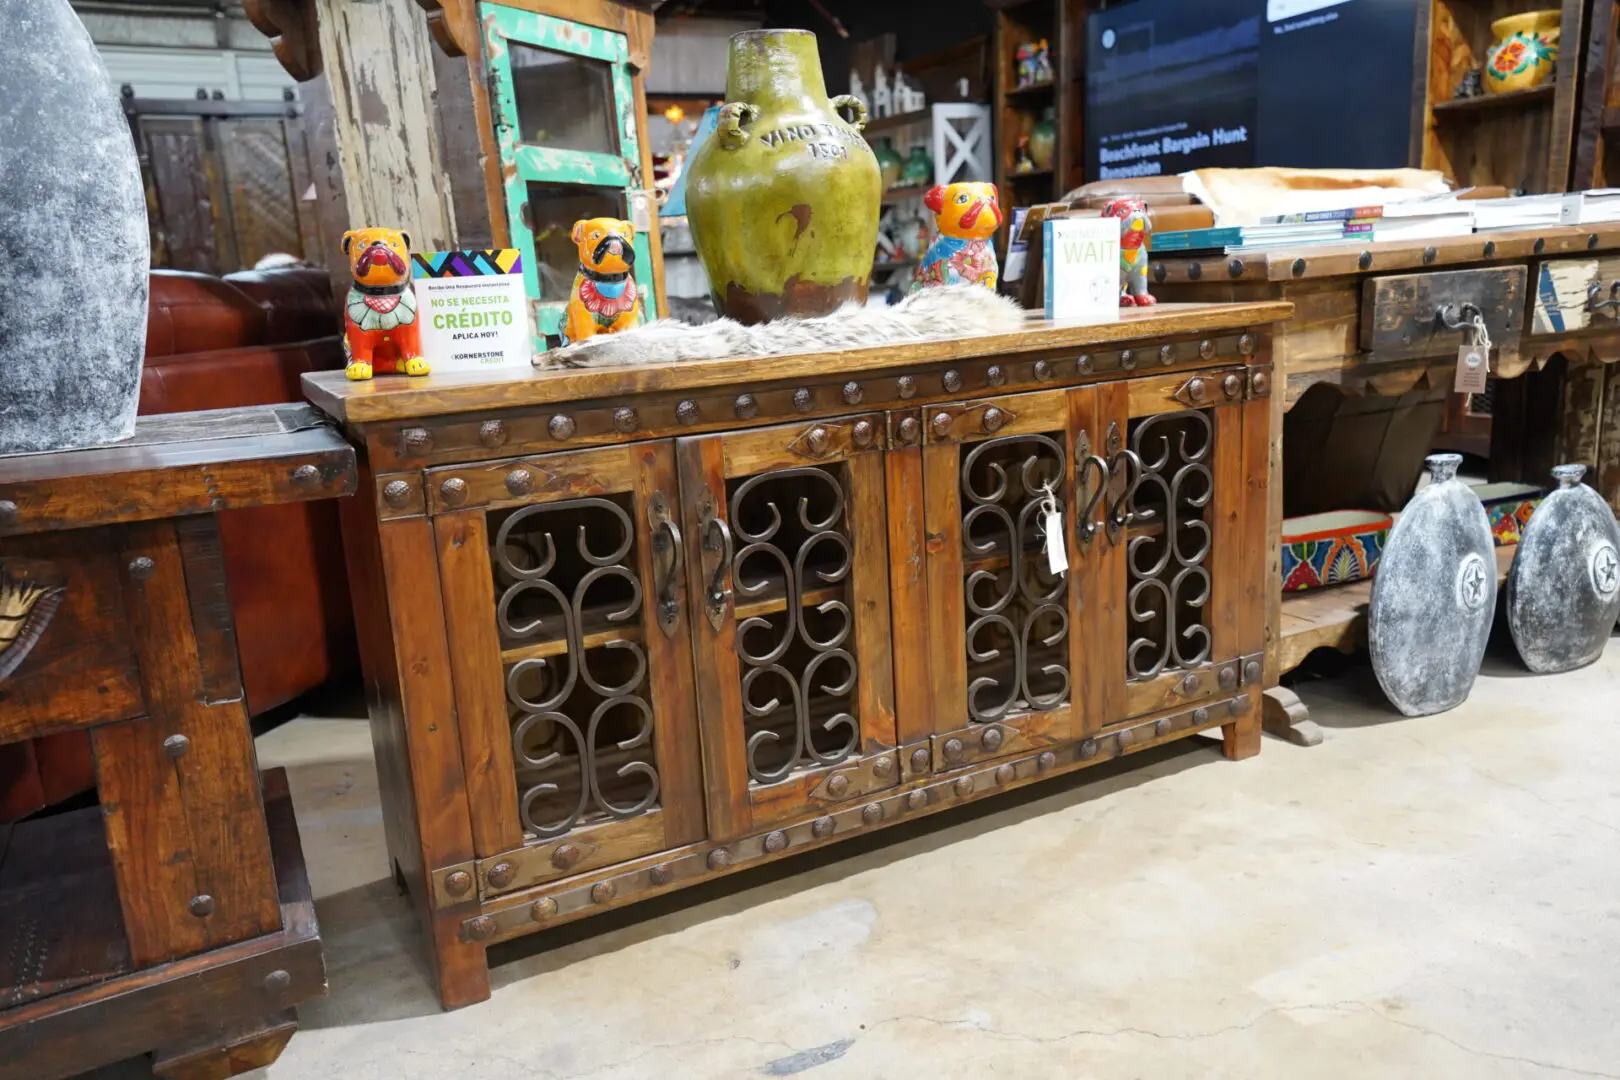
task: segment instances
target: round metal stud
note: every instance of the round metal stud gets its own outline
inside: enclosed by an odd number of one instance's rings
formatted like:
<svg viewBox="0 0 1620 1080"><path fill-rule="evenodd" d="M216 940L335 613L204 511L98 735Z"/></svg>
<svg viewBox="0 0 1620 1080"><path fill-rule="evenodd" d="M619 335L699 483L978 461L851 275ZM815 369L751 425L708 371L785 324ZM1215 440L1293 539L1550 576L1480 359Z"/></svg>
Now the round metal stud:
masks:
<svg viewBox="0 0 1620 1080"><path fill-rule="evenodd" d="M963 380L960 372L954 369L950 369L945 372L942 377L942 385L945 391L953 393L958 391L962 388Z"/></svg>
<svg viewBox="0 0 1620 1080"><path fill-rule="evenodd" d="M882 779L887 779L893 775L896 767L895 758L884 756L876 759L872 764L872 772L875 777Z"/></svg>
<svg viewBox="0 0 1620 1080"><path fill-rule="evenodd" d="M509 472L505 479L505 485L509 493L514 496L523 496L532 491L534 484L533 475L525 468L519 467Z"/></svg>
<svg viewBox="0 0 1620 1080"><path fill-rule="evenodd" d="M1544 252L1546 245L1545 238L1537 238L1533 246L1533 252L1536 254L1540 254Z"/></svg>
<svg viewBox="0 0 1620 1080"><path fill-rule="evenodd" d="M928 796L926 791L919 789L908 793L905 802L907 809L912 810L919 810L926 806L928 802Z"/></svg>
<svg viewBox="0 0 1620 1080"><path fill-rule="evenodd" d="M493 936L497 930L497 924L493 918L487 915L473 918L464 924L467 937L473 940L485 940Z"/></svg>
<svg viewBox="0 0 1620 1080"><path fill-rule="evenodd" d="M1121 368L1128 370L1134 369L1136 361L1134 352L1130 349L1124 349L1120 351L1119 358Z"/></svg>
<svg viewBox="0 0 1620 1080"><path fill-rule="evenodd" d="M1291 272L1293 276L1298 277L1303 276L1307 268L1306 260L1302 258L1296 258L1291 265Z"/></svg>
<svg viewBox="0 0 1620 1080"><path fill-rule="evenodd" d="M882 808L879 804L874 803L866 805L862 810L861 815L863 824L870 826L879 823L883 817L883 812Z"/></svg>
<svg viewBox="0 0 1620 1080"><path fill-rule="evenodd" d="M199 894L191 898L188 905L189 910L192 915L201 918L211 915L215 909L215 903L213 897L208 894Z"/></svg>
<svg viewBox="0 0 1620 1080"><path fill-rule="evenodd" d="M452 896L463 896L471 890L473 883L472 875L463 870L456 870L445 876L444 886L447 893Z"/></svg>
<svg viewBox="0 0 1620 1080"><path fill-rule="evenodd" d="M758 407L756 398L751 394L745 393L737 396L734 400L734 413L737 418L745 420L752 419L757 415Z"/></svg>
<svg viewBox="0 0 1620 1080"><path fill-rule="evenodd" d="M1194 673L1189 673L1181 680L1181 689L1183 694L1190 695L1197 692L1200 685L1200 681L1198 675Z"/></svg>
<svg viewBox="0 0 1620 1080"><path fill-rule="evenodd" d="M633 408L626 405L615 409L612 415L612 423L615 430L621 433L629 433L635 431L639 426L639 417L637 411Z"/></svg>
<svg viewBox="0 0 1620 1080"><path fill-rule="evenodd" d="M406 429L403 433L402 438L405 451L409 454L422 454L431 450L433 443L432 435L427 429L418 427Z"/></svg>
<svg viewBox="0 0 1620 1080"><path fill-rule="evenodd" d="M1172 727L1172 722L1170 718L1166 717L1158 720L1155 724L1155 736L1162 737L1169 734ZM1199 711L1207 713L1207 710L1199 710Z"/></svg>
<svg viewBox="0 0 1620 1080"><path fill-rule="evenodd" d="M956 779L953 783L953 789L956 795L964 798L972 795L975 789L975 784L973 778L967 776L963 776Z"/></svg>
<svg viewBox="0 0 1620 1080"><path fill-rule="evenodd" d="M937 434L943 435L949 432L951 425L952 419L949 413L942 411L935 414L932 421L933 427Z"/></svg>
<svg viewBox="0 0 1620 1080"><path fill-rule="evenodd" d="M841 397L846 404L853 405L859 404L863 398L863 389L860 383L852 380L845 383L841 389Z"/></svg>
<svg viewBox="0 0 1620 1080"><path fill-rule="evenodd" d="M764 849L767 853L776 854L786 849L788 845L788 836L783 830L776 830L767 834L763 843Z"/></svg>
<svg viewBox="0 0 1620 1080"><path fill-rule="evenodd" d="M1242 393L1242 380L1235 374L1229 374L1222 380L1222 389L1228 399L1235 399Z"/></svg>
<svg viewBox="0 0 1620 1080"><path fill-rule="evenodd" d="M911 765L914 772L927 772L931 765L931 754L927 748L920 748L912 752L911 759Z"/></svg>
<svg viewBox="0 0 1620 1080"><path fill-rule="evenodd" d="M1250 660L1245 663L1243 672L1245 681L1251 683L1258 681L1261 675L1261 664L1256 660Z"/></svg>
<svg viewBox="0 0 1620 1080"><path fill-rule="evenodd" d="M458 477L451 477L443 482L440 486L440 494L445 503L453 506L461 504L466 498L468 491L468 487L465 481Z"/></svg>
<svg viewBox="0 0 1620 1080"><path fill-rule="evenodd" d="M565 870L570 869L580 861L583 856L582 850L575 845L564 843L553 850L550 861L555 868Z"/></svg>
<svg viewBox="0 0 1620 1080"><path fill-rule="evenodd" d="M1175 348L1171 345L1167 344L1160 347L1158 354L1159 361L1162 365L1167 366L1172 365L1175 361Z"/></svg>
<svg viewBox="0 0 1620 1080"><path fill-rule="evenodd" d="M1054 752L1050 751L1043 751L1037 758L1037 768L1042 771L1047 771L1054 767L1056 763L1056 756Z"/></svg>
<svg viewBox="0 0 1620 1080"><path fill-rule="evenodd" d="M1167 270L1162 262L1155 262L1152 266L1152 272L1156 282L1161 283L1165 280Z"/></svg>
<svg viewBox="0 0 1620 1080"><path fill-rule="evenodd" d="M1373 254L1369 251L1364 250L1360 254L1358 260L1358 268L1364 271L1370 268L1373 262Z"/></svg>
<svg viewBox="0 0 1620 1080"><path fill-rule="evenodd" d="M898 426L898 434L901 443L905 445L913 445L919 440L921 427L919 420L914 417L908 416L903 418Z"/></svg>
<svg viewBox="0 0 1620 1080"><path fill-rule="evenodd" d="M1213 359L1216 353L1216 346L1214 340L1206 339L1200 342L1198 352L1200 359L1207 361Z"/></svg>
<svg viewBox="0 0 1620 1080"><path fill-rule="evenodd" d="M1247 695L1234 698L1228 703L1228 708L1231 715L1240 715L1247 711L1249 707L1249 699Z"/></svg>
<svg viewBox="0 0 1620 1080"><path fill-rule="evenodd" d="M986 372L986 379L987 385L994 388L998 388L1004 385L1006 381L1006 375L1004 369L999 365L991 365Z"/></svg>
<svg viewBox="0 0 1620 1080"><path fill-rule="evenodd" d="M292 979L289 972L283 969L275 969L267 974L264 978L262 984L265 990L273 993L284 991L290 987Z"/></svg>
<svg viewBox="0 0 1620 1080"><path fill-rule="evenodd" d="M724 848L717 848L709 853L707 860L707 865L710 870L722 870L730 866L733 860L730 851Z"/></svg>
<svg viewBox="0 0 1620 1080"><path fill-rule="evenodd" d="M1000 748L1004 740L1004 735L1000 728L994 727L987 727L981 735L981 746L987 751L994 751Z"/></svg>
<svg viewBox="0 0 1620 1080"><path fill-rule="evenodd" d="M824 426L818 425L810 429L806 437L806 442L809 449L813 454L820 455L826 453L829 443L829 432Z"/></svg>
<svg viewBox="0 0 1620 1080"><path fill-rule="evenodd" d="M530 919L535 922L542 922L555 915L558 909L557 901L553 898L548 897L535 901L530 908Z"/></svg>
<svg viewBox="0 0 1620 1080"><path fill-rule="evenodd" d="M1099 749L1099 745L1095 739L1086 739L1081 744L1079 753L1082 760L1089 760L1097 755Z"/></svg>
<svg viewBox="0 0 1620 1080"><path fill-rule="evenodd" d="M553 415L548 424L548 432L554 440L565 441L573 436L576 430L576 423L571 417L563 414Z"/></svg>
<svg viewBox="0 0 1620 1080"><path fill-rule="evenodd" d="M1252 334L1245 333L1240 336L1238 343L1239 352L1244 355L1251 355L1255 351L1256 345L1256 340Z"/></svg>
<svg viewBox="0 0 1620 1080"><path fill-rule="evenodd" d="M809 388L799 388L793 393L792 404L795 410L801 412L810 412L814 405L814 394Z"/></svg>
<svg viewBox="0 0 1620 1080"><path fill-rule="evenodd" d="M1195 725L1202 725L1208 722L1209 718L1209 711L1207 707L1199 707L1194 711L1193 720ZM1168 732L1169 726L1169 719L1159 721L1163 728L1159 734L1164 734Z"/></svg>
<svg viewBox="0 0 1620 1080"><path fill-rule="evenodd" d="M1422 260L1424 264L1430 264L1434 262L1437 257L1437 250L1434 246L1429 246L1424 249L1422 256Z"/></svg>
<svg viewBox="0 0 1620 1080"><path fill-rule="evenodd" d="M295 469L291 476L291 481L295 488L305 492L311 492L317 490L322 482L318 467L312 464L304 464Z"/></svg>
<svg viewBox="0 0 1620 1080"><path fill-rule="evenodd" d="M917 390L917 384L914 376L906 375L897 378L897 391L900 398L904 399L908 399L914 396Z"/></svg>
<svg viewBox="0 0 1620 1080"><path fill-rule="evenodd" d="M835 829L835 820L830 816L822 816L812 821L811 831L814 838L823 839L831 835Z"/></svg>
<svg viewBox="0 0 1620 1080"><path fill-rule="evenodd" d="M1241 277L1244 271L1244 264L1242 259L1234 258L1228 262L1227 267L1229 275L1234 278Z"/></svg>
<svg viewBox="0 0 1620 1080"><path fill-rule="evenodd" d="M960 760L965 749L964 745L961 739L953 737L947 740L943 748L943 754L947 762L955 762Z"/></svg>
<svg viewBox="0 0 1620 1080"><path fill-rule="evenodd" d="M1488 241L1485 245L1483 251L1483 255L1488 258L1494 256L1497 246L1495 241Z"/></svg>
<svg viewBox="0 0 1620 1080"><path fill-rule="evenodd" d="M172 759L177 759L188 753L191 747L191 740L183 734L175 734L166 738L162 744L165 755Z"/></svg>
<svg viewBox="0 0 1620 1080"><path fill-rule="evenodd" d="M1588 236L1586 245L1588 250L1593 250L1597 248L1599 244L1599 237L1597 233L1593 233Z"/></svg>
<svg viewBox="0 0 1620 1080"><path fill-rule="evenodd" d="M1131 744L1133 740L1133 733L1129 730L1122 730L1116 734L1116 740L1118 747L1122 750Z"/></svg>
<svg viewBox="0 0 1620 1080"><path fill-rule="evenodd" d="M850 780L847 774L840 773L830 777L827 783L827 791L830 796L836 799L844 798L848 794L850 786Z"/></svg>
<svg viewBox="0 0 1620 1080"><path fill-rule="evenodd" d="M1254 390L1257 395L1264 395L1268 392L1269 384L1269 376L1267 372L1263 371L1255 371L1252 376L1252 385Z"/></svg>
<svg viewBox="0 0 1620 1080"><path fill-rule="evenodd" d="M493 889L504 889L511 885L515 879L517 870L515 866L509 862L503 861L498 863L487 872L486 877L487 884Z"/></svg>
<svg viewBox="0 0 1620 1080"><path fill-rule="evenodd" d="M1011 783L1015 778L1015 768L1010 764L1001 764L995 771L995 779L998 784L1004 786Z"/></svg>
<svg viewBox="0 0 1620 1080"><path fill-rule="evenodd" d="M862 448L869 447L873 442L876 431L871 421L862 419L856 422L852 429L852 439L855 445Z"/></svg>
<svg viewBox="0 0 1620 1080"><path fill-rule="evenodd" d="M1051 360L1041 359L1035 362L1033 366L1033 371L1036 378L1042 381L1047 381L1053 378L1055 373Z"/></svg>
<svg viewBox="0 0 1620 1080"><path fill-rule="evenodd" d="M411 485L403 479L396 479L388 482L383 489L382 496L385 503L392 508L403 508L410 499L411 491Z"/></svg>
<svg viewBox="0 0 1620 1080"><path fill-rule="evenodd" d="M488 448L495 448L505 444L508 438L508 434L505 424L499 420L488 420L481 424L479 430L479 439L482 445Z"/></svg>
<svg viewBox="0 0 1620 1080"><path fill-rule="evenodd" d="M982 416L982 426L985 431L993 433L1001 429L1006 421L1006 414L1000 408L992 406L985 410Z"/></svg>
<svg viewBox="0 0 1620 1080"><path fill-rule="evenodd" d="M15 523L18 517L18 508L15 502L8 500L0 500L0 526L9 526Z"/></svg>
<svg viewBox="0 0 1620 1080"><path fill-rule="evenodd" d="M140 556L130 561L128 568L131 578L137 581L147 581L155 575L155 563L150 557Z"/></svg>
<svg viewBox="0 0 1620 1080"><path fill-rule="evenodd" d="M648 873L649 882L654 886L661 886L669 884L674 878L673 868L669 864L661 863L651 867Z"/></svg>
<svg viewBox="0 0 1620 1080"><path fill-rule="evenodd" d="M1235 666L1227 665L1219 669L1217 678L1219 687L1223 690L1231 690L1237 687L1238 679L1238 671Z"/></svg>
<svg viewBox="0 0 1620 1080"><path fill-rule="evenodd" d="M699 417L699 408L696 402L690 399L678 401L675 412L676 419L680 424L689 426L695 423Z"/></svg>
<svg viewBox="0 0 1620 1080"><path fill-rule="evenodd" d="M1093 361L1090 354L1082 354L1075 359L1075 365L1076 373L1082 375L1090 374L1093 370Z"/></svg>
<svg viewBox="0 0 1620 1080"><path fill-rule="evenodd" d="M1198 403L1203 402L1206 396L1206 385L1204 380L1200 378L1194 378L1189 383L1187 388L1189 396L1193 402Z"/></svg>
<svg viewBox="0 0 1620 1080"><path fill-rule="evenodd" d="M1202 275L1202 267L1200 262L1192 262L1188 268L1187 272L1189 280L1199 280Z"/></svg>

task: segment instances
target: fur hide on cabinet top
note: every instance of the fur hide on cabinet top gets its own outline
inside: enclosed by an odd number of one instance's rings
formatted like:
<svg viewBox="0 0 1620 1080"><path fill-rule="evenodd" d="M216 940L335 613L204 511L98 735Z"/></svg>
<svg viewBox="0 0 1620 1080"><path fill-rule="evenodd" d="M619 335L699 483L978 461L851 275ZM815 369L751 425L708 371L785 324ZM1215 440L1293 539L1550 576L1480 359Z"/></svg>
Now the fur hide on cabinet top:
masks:
<svg viewBox="0 0 1620 1080"><path fill-rule="evenodd" d="M922 289L889 308L850 303L830 315L800 319L782 319L751 327L726 318L697 327L666 318L623 333L596 336L570 346L536 355L534 366L583 368L678 362L686 360L773 356L876 347L925 341L1013 333L1026 323L1026 312L1015 302L976 284Z"/></svg>

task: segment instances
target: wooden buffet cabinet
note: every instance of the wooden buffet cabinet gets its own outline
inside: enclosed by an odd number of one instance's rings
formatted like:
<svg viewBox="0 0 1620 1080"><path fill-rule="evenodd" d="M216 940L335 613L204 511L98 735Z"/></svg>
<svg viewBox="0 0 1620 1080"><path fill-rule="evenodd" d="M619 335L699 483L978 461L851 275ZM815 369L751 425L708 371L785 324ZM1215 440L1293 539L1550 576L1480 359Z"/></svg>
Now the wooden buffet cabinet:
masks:
<svg viewBox="0 0 1620 1080"><path fill-rule="evenodd" d="M484 946L1199 731L1221 728L1229 758L1257 753L1266 602L1278 555L1266 546L1272 326L1291 306L1266 303L1166 306L1095 327L1034 323L1017 334L813 355L590 370L529 370L348 383L336 372L305 376L308 397L344 425L362 453L361 497L345 501L345 528L391 857L428 930L442 1002L451 1008L489 996ZM1053 573L1041 548L1046 499L1059 507L1066 572Z"/></svg>

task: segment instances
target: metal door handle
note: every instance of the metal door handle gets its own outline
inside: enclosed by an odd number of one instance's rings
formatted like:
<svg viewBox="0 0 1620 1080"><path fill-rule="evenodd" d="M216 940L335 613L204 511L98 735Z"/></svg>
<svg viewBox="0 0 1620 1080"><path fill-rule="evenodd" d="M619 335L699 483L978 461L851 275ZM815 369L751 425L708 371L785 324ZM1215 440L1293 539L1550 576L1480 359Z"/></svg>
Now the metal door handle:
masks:
<svg viewBox="0 0 1620 1080"><path fill-rule="evenodd" d="M1436 308L1435 317L1448 331L1461 331L1474 325L1475 320L1482 320L1482 312L1478 306L1470 302L1466 302L1461 305L1447 303Z"/></svg>
<svg viewBox="0 0 1620 1080"><path fill-rule="evenodd" d="M1602 284L1595 282L1588 286L1586 309L1589 313L1598 313L1605 310L1614 311L1620 310L1620 279L1611 283L1609 289L1609 298L1605 300L1598 299L1602 293Z"/></svg>
<svg viewBox="0 0 1620 1080"><path fill-rule="evenodd" d="M1083 551L1088 547L1103 524L1094 517L1098 508L1106 496L1109 483L1109 464L1100 456L1092 452L1088 433L1082 431L1076 441L1075 460L1077 464L1075 505L1080 508L1076 520L1077 540ZM1096 472L1095 484L1087 485L1087 471Z"/></svg>
<svg viewBox="0 0 1620 1080"><path fill-rule="evenodd" d="M679 625L679 605L674 595L683 570L684 559L682 535L669 511L669 502L661 491L653 495L649 504L649 518L652 528L652 548L654 559L656 618L659 626L666 636L673 636ZM668 555L668 567L661 573L659 567L660 558Z"/></svg>
<svg viewBox="0 0 1620 1080"><path fill-rule="evenodd" d="M1111 484L1114 477L1121 476L1125 478L1122 488L1117 498L1110 498L1108 506L1107 534L1111 543L1116 544L1120 543L1123 532L1135 516L1130 507L1134 493L1141 480L1143 467L1140 457L1133 450L1121 449L1109 461L1109 478Z"/></svg>
<svg viewBox="0 0 1620 1080"><path fill-rule="evenodd" d="M712 508L702 521L700 535L707 565L709 553L718 553L712 571L705 569L710 576L705 589L704 608L709 621L716 634L722 629L731 597L731 589L724 584L733 556L733 543L730 529L724 519L713 513Z"/></svg>

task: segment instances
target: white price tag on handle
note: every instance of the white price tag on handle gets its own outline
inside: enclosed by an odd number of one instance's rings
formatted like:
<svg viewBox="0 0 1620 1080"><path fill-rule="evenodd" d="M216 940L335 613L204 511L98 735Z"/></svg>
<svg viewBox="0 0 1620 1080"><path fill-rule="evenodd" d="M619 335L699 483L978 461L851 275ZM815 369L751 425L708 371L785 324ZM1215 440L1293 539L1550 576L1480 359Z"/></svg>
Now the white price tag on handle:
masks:
<svg viewBox="0 0 1620 1080"><path fill-rule="evenodd" d="M1463 394L1484 393L1487 389L1487 378L1489 371L1489 357L1492 344L1487 326L1481 314L1476 311L1470 320L1464 335L1473 339L1459 348L1457 371L1454 384L1455 392Z"/></svg>
<svg viewBox="0 0 1620 1080"><path fill-rule="evenodd" d="M1049 484L1045 489L1041 505L1042 528L1044 535L1044 550L1049 571L1053 575L1065 574L1069 567L1067 556L1062 513Z"/></svg>

